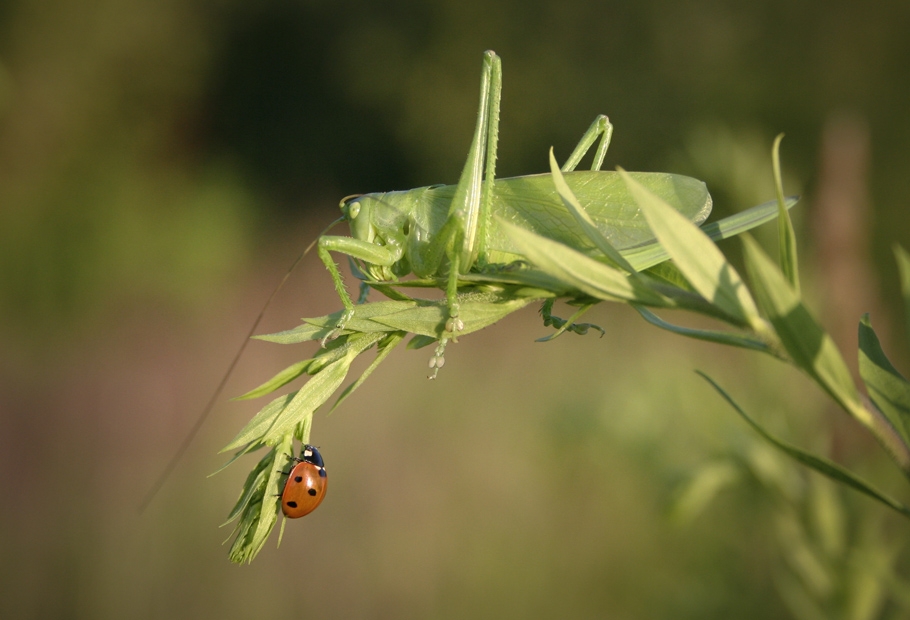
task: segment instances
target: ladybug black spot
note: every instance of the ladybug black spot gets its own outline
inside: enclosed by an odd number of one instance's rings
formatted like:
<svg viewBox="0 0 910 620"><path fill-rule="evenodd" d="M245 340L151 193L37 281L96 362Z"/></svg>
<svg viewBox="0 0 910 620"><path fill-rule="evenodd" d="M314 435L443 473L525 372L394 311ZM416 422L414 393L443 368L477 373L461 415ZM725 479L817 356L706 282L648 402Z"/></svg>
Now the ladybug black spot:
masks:
<svg viewBox="0 0 910 620"><path fill-rule="evenodd" d="M303 476L298 476L295 476L294 481L298 483L302 482L303 478Z"/></svg>
<svg viewBox="0 0 910 620"><path fill-rule="evenodd" d="M317 494L317 493L316 489L311 488L307 491L310 496L316 496Z"/></svg>
<svg viewBox="0 0 910 620"><path fill-rule="evenodd" d="M297 507L297 503L294 501L290 501L286 502L286 505L291 508L295 508Z"/></svg>

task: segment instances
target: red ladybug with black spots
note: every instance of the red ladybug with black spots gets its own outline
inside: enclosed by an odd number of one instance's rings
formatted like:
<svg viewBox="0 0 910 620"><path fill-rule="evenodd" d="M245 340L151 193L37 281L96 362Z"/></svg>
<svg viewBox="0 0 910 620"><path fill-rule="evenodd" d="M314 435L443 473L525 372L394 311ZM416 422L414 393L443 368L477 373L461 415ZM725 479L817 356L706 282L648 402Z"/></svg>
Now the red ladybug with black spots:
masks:
<svg viewBox="0 0 910 620"><path fill-rule="evenodd" d="M289 518L299 518L308 514L317 508L325 497L327 485L327 477L323 459L317 448L311 445L304 445L301 454L301 458L291 457L297 463L289 472L281 497L281 504L284 515Z"/></svg>

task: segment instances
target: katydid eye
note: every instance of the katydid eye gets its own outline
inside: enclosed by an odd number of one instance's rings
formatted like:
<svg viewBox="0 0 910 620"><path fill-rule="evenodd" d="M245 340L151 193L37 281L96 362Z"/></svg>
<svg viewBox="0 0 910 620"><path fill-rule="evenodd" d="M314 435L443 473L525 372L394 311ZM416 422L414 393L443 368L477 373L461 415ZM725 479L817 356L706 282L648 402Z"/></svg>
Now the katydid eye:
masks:
<svg viewBox="0 0 910 620"><path fill-rule="evenodd" d="M361 207L359 201L354 201L347 204L347 214L349 219L354 219L358 216Z"/></svg>

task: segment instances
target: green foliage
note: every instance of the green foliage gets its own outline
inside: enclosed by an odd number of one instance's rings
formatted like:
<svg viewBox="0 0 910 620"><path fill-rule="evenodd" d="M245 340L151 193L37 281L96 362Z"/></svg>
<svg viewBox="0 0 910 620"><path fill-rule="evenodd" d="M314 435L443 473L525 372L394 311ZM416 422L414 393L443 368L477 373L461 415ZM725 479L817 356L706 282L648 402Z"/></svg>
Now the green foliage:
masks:
<svg viewBox="0 0 910 620"><path fill-rule="evenodd" d="M543 318L559 331L586 332L589 326L573 324L584 311L601 300L628 303L652 324L681 335L767 353L806 373L842 408L867 428L910 478L910 444L907 429L909 385L886 359L867 320L860 324L862 376L873 402L864 402L830 336L817 323L800 295L795 237L781 183L777 139L772 156L778 200L704 227L701 203L711 206L710 198L692 197L674 205L656 192L665 177L618 172L637 210L633 216L607 201L600 211L646 221L651 235L623 248L610 241L627 233L622 223L606 229L583 204L597 193L585 184L571 184L550 153L551 181L559 201L541 198L550 191L538 178L512 206L516 213L566 213L577 225L584 243L563 235L563 224L549 228L506 216L496 199L508 186L493 178L499 82L498 58L486 54L477 132L458 188L424 188L395 194L370 195L341 203L353 237L322 237L319 254L331 273L345 310L305 321L299 328L260 338L282 344L318 340L324 345L313 358L293 365L248 394L259 395L278 388L306 372L312 377L299 391L268 404L225 449L245 453L254 448L273 447L249 478L232 516L241 520L231 555L235 561L250 561L258 553L278 515L278 478L275 473L280 454L289 454L293 440L309 443L314 412L340 389L355 358L375 346L379 354L362 376L344 389L335 406L352 393L409 333L415 349L438 341L429 365L435 375L443 365L446 343L489 326L534 301L544 301ZM793 459L910 517L910 509L830 460L792 446L767 431L712 380L705 377L764 440ZM779 220L779 264L775 264L753 239L742 236L751 289L714 243L776 216ZM391 300L353 305L328 250L349 254L365 284L386 294ZM671 325L648 308L687 310L728 324L730 331L694 329ZM599 117L579 144L565 171L602 135L594 166L598 167L610 135L609 124ZM551 317L552 299L561 298L581 308L569 321ZM445 292L445 300L415 299L404 291L414 287L435 287ZM730 478L724 475L704 483L698 504ZM449 215L432 223L431 214L442 205ZM397 280L411 267L420 274L415 280ZM519 257L511 263L497 263L489 257Z"/></svg>
<svg viewBox="0 0 910 620"><path fill-rule="evenodd" d="M757 433L770 444L779 449L788 456L834 480L869 496L892 508L910 519L910 509L896 500L877 490L844 468L829 460L812 454L791 445L779 439L767 431L751 417L712 379L704 373L699 372L712 386Z"/></svg>
<svg viewBox="0 0 910 620"><path fill-rule="evenodd" d="M314 412L339 390L357 356L377 345L379 354L363 375L343 391L335 406L352 393L408 333L416 339L415 347L437 342L429 364L434 379L445 362L444 353L448 342L491 325L531 302L564 298L581 308L568 322L551 315L549 302L542 312L547 324L558 327L550 339L566 331L585 333L591 326L574 322L584 311L601 299L644 306L694 309L741 326L763 327L754 304L735 273L706 233L699 230L713 203L703 183L691 178L662 173L599 172L613 129L605 116L597 116L561 171L550 151L551 174L495 180L501 75L500 59L491 51L484 54L477 125L461 178L455 187L438 186L345 199L340 207L351 228L351 237L323 235L318 241L318 253L331 275L344 309L332 315L305 320L302 327L260 338L286 344L318 339L324 347L312 358L293 365L241 398L265 395L306 373L312 376L300 390L263 408L224 450L239 450L236 457L257 447L289 448L292 437L306 444ZM270 469L281 452L272 451L260 464L260 473L249 478L233 515L241 520L232 553L234 561L251 560L258 552L277 516L276 478ZM347 254L365 285L384 293L390 301L353 304L330 252ZM713 225L711 234L720 239L776 216L782 205L769 205ZM672 258L688 286L673 286L666 271L655 277L638 271ZM435 287L445 292L445 301L414 299L404 292L408 287ZM599 139L591 172L577 173L572 169ZM399 280L410 271L417 279Z"/></svg>

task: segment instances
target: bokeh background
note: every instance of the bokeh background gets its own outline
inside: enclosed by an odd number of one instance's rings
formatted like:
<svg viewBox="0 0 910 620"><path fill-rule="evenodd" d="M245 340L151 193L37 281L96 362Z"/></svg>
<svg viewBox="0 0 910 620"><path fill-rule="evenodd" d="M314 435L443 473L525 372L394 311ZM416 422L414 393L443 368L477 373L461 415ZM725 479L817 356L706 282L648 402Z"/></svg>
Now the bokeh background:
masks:
<svg viewBox="0 0 910 620"><path fill-rule="evenodd" d="M765 449L692 370L710 372L751 412L793 441L835 457L904 499L906 487L875 445L803 378L770 360L681 339L647 326L629 308L604 304L588 314L607 334L533 343L547 332L531 308L451 348L438 382L425 381L427 351L398 351L331 417L317 412L313 437L326 459L331 488L318 512L288 525L280 549L272 541L250 567L228 563L224 521L254 457L208 479L225 459L217 454L258 407L223 399L161 492L141 515L139 504L196 419L269 293L304 246L337 215L338 199L349 194L456 181L474 124L482 50L495 49L504 59L504 90L498 173L502 176L544 172L548 147L565 156L597 113L607 113L617 128L606 166L679 172L707 180L720 216L771 199L770 145L784 131L782 156L788 193L803 194L795 216L808 295L852 363L858 317L868 310L894 358L906 369L907 351L891 245L910 247L907 201L910 163L910 5L902 1L518 1L102 0L95 2L7 0L0 5L0 616L6 618L318 617L323 618L722 618L813 617L814 605L829 617L907 617L907 600L889 589L907 569L906 524L867 500L833 488ZM340 307L323 266L311 255L269 309L259 332L278 331ZM227 386L226 396L241 394L311 350L254 342ZM723 246L738 260L737 243Z"/></svg>

